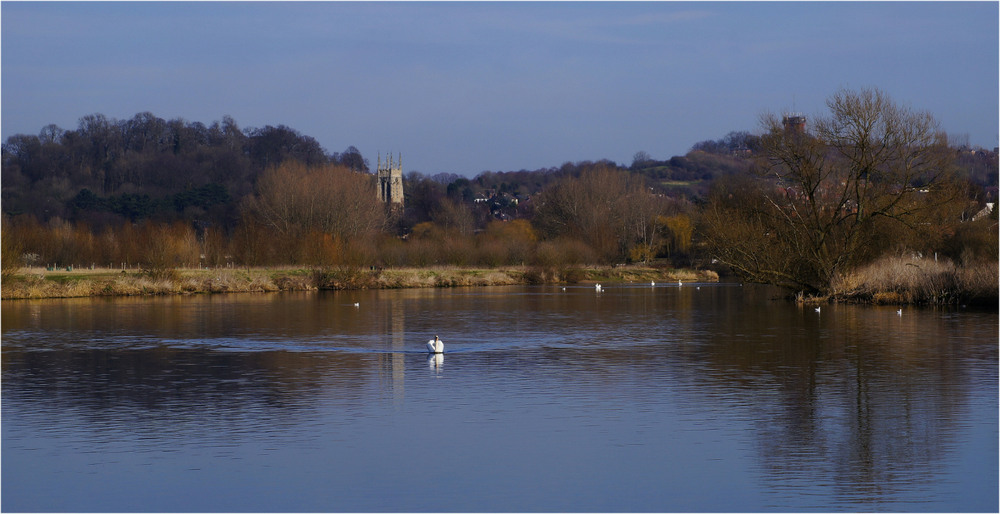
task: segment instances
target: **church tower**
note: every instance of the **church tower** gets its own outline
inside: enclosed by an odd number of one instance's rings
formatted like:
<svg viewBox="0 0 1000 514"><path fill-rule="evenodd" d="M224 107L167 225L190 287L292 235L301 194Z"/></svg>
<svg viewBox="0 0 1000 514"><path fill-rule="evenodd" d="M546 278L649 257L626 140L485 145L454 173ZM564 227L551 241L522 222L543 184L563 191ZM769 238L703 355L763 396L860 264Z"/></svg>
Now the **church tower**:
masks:
<svg viewBox="0 0 1000 514"><path fill-rule="evenodd" d="M391 154L387 155L387 161L383 162L379 153L377 163L378 195L383 202L394 206L403 206L403 183L402 178L401 153L395 161Z"/></svg>
<svg viewBox="0 0 1000 514"><path fill-rule="evenodd" d="M806 118L802 113L790 113L783 116L782 121L785 131L791 133L801 134L805 132Z"/></svg>

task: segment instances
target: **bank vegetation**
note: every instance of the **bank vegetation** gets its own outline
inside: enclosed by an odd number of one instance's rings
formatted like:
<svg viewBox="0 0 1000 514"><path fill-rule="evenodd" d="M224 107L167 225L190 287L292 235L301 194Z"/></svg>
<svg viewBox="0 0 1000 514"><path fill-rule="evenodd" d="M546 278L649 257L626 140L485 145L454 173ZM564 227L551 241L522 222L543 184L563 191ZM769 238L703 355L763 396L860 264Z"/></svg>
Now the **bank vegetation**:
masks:
<svg viewBox="0 0 1000 514"><path fill-rule="evenodd" d="M38 269L25 270L15 278L6 280L1 291L4 300L18 299L63 298L97 296L138 296L151 295L298 291L489 286L626 282L718 282L718 275L710 270L695 271L641 266L586 266L567 268L549 268L537 266L523 266L488 268L441 266L415 268L365 269L349 266L311 269L294 267L235 269L226 268L210 269L125 270L95 269L52 270Z"/></svg>
<svg viewBox="0 0 1000 514"><path fill-rule="evenodd" d="M688 154L660 162L639 151L629 167L606 161L567 163L558 168L512 172L482 172L473 179L452 175L406 174L403 206L385 206L378 198L375 178L357 148L329 155L312 139L284 126L240 130L230 117L209 126L141 114L124 122L86 115L76 131L47 126L37 135L16 135L3 144L2 288L2 298L22 297L470 285L517 283L566 283L599 279L597 270L648 270L649 280L665 280L685 269L700 280L716 272L741 281L772 284L803 300L954 304L997 302L997 153L954 144L930 114L899 105L880 90L839 91L826 103L830 112L811 118L764 116L759 133L734 132L717 141L697 142Z"/></svg>

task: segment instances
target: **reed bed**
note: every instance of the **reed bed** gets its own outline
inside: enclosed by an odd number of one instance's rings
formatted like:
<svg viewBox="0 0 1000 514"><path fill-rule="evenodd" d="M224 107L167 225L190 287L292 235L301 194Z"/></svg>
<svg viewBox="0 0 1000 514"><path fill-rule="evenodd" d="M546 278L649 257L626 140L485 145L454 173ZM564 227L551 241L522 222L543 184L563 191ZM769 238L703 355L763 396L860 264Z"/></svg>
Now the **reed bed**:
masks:
<svg viewBox="0 0 1000 514"><path fill-rule="evenodd" d="M519 268L489 269L475 269L451 267L403 268L382 271L375 281L376 287L385 288L455 287L469 286L512 285L526 283L523 270Z"/></svg>
<svg viewBox="0 0 1000 514"><path fill-rule="evenodd" d="M975 261L961 266L948 259L913 258L893 256L883 258L863 267L843 275L833 284L833 300L882 304L996 304L1000 295L1000 281L998 273L998 261Z"/></svg>

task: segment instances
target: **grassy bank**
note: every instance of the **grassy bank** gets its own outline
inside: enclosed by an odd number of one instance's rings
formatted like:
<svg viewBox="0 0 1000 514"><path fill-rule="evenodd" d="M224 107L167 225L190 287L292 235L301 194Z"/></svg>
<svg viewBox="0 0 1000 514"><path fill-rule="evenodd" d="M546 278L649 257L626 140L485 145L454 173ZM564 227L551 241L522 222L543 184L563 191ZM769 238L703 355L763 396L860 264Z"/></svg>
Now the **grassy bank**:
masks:
<svg viewBox="0 0 1000 514"><path fill-rule="evenodd" d="M829 297L821 299L842 302L886 304L959 305L996 305L1000 296L1000 286L997 261L979 261L960 266L949 260L937 260L930 258L917 259L905 257L886 257L864 267L841 276L833 285L834 293Z"/></svg>
<svg viewBox="0 0 1000 514"><path fill-rule="evenodd" d="M444 267L371 270L347 267L320 269L286 268L216 269L173 269L154 271L126 271L107 269L64 271L28 270L4 279L0 291L1 299L59 298L97 296L123 296L247 292L303 291L325 289L362 289L475 286L590 282L610 282L687 281L715 282L719 279L715 272L631 266L615 267L587 267L560 269L549 269L533 267L475 268Z"/></svg>

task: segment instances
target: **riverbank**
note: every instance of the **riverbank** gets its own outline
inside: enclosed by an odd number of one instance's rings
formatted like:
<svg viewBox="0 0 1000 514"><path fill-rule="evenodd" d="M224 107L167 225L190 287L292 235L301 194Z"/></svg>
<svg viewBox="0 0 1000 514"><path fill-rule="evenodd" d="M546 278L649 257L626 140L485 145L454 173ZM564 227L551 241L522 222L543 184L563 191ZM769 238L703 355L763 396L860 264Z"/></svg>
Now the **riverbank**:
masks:
<svg viewBox="0 0 1000 514"><path fill-rule="evenodd" d="M128 270L99 269L48 270L44 268L27 269L2 281L0 296L3 300L100 296L124 296L325 290L411 288L604 282L717 282L719 276L711 270L684 270L635 266L553 269L530 267L477 268L443 267L419 268L395 268L375 270L348 267L321 269L283 268Z"/></svg>
<svg viewBox="0 0 1000 514"><path fill-rule="evenodd" d="M959 265L950 260L942 259L889 256L840 276L834 281L831 294L817 297L796 297L798 301L805 303L858 303L890 305L962 305L997 306L1000 302L1000 268L997 261L979 261Z"/></svg>

